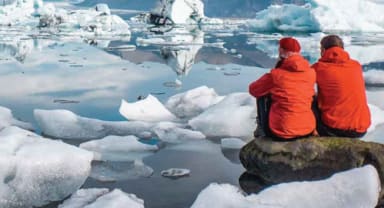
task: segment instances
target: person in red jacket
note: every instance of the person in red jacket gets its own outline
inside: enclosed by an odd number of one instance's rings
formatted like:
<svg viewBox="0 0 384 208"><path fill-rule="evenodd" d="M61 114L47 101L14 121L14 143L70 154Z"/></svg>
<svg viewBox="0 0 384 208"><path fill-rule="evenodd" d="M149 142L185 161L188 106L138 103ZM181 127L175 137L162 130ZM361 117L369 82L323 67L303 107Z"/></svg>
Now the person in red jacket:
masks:
<svg viewBox="0 0 384 208"><path fill-rule="evenodd" d="M321 47L321 58L312 67L316 70L317 84L317 104L319 111L317 130L320 136L334 136L351 137L355 138L364 136L371 123L370 114L367 102L364 79L363 78L362 68L359 62L350 58L349 54L344 49L344 45L342 39L336 35L328 35L322 39L320 43Z"/></svg>
<svg viewBox="0 0 384 208"><path fill-rule="evenodd" d="M274 68L270 72L265 74L260 78L249 85L249 93L257 98L257 110L258 114L257 121L258 127L254 133L255 137L264 136L286 140L309 136L313 133L316 127L316 120L313 112L311 108L315 91L315 71L310 67L310 63L300 55L300 45L298 41L291 37L284 37L279 42L279 60Z"/></svg>

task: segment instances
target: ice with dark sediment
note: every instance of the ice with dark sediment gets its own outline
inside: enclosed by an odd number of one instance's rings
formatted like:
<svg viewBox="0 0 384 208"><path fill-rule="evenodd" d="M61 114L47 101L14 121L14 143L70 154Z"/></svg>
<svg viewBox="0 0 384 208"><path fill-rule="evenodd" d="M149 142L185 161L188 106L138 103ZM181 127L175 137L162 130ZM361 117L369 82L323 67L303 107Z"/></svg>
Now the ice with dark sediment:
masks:
<svg viewBox="0 0 384 208"><path fill-rule="evenodd" d="M47 139L35 134L32 132L15 127L8 127L0 131L0 148L1 152L0 167L0 177L3 181L0 184L0 207L36 207L44 205L54 201L58 201L63 199L71 194L81 187L89 175L91 168L92 153L60 141Z"/></svg>

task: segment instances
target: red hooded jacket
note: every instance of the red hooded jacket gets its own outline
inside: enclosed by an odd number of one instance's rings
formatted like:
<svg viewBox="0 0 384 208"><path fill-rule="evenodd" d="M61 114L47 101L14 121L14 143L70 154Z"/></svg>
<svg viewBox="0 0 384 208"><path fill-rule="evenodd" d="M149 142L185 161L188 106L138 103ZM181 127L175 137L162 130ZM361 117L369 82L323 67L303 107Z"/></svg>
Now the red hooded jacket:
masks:
<svg viewBox="0 0 384 208"><path fill-rule="evenodd" d="M362 72L362 67L357 61L350 59L349 55L346 51L339 47L331 47L325 51L323 55L318 62L313 65L317 76L318 98L318 105L321 112L321 118L323 123L329 127L342 130L352 130L361 133L366 132L371 123L370 116L370 112L368 107L365 89L365 85Z"/></svg>
<svg viewBox="0 0 384 208"><path fill-rule="evenodd" d="M269 125L272 132L280 138L289 139L301 136L307 135L314 131L316 124L315 118L311 108L313 97L315 93L314 89L315 79L315 71L310 66L309 62L300 55L296 54L287 58L282 62L281 66L272 70L254 82L249 85L249 93L258 98L270 93L272 102L269 117Z"/></svg>

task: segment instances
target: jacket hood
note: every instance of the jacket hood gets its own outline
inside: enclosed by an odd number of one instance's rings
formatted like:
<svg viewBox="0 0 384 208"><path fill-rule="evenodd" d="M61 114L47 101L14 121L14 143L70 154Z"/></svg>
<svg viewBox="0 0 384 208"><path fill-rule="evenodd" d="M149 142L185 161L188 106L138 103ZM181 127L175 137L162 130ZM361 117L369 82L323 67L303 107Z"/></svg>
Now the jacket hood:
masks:
<svg viewBox="0 0 384 208"><path fill-rule="evenodd" d="M279 68L286 69L284 70L291 71L305 71L309 69L310 67L310 63L300 55L298 53L297 55L293 55L285 59Z"/></svg>
<svg viewBox="0 0 384 208"><path fill-rule="evenodd" d="M350 58L349 54L343 49L339 47L331 47L325 51L319 61L326 62L338 63L342 63L348 61Z"/></svg>

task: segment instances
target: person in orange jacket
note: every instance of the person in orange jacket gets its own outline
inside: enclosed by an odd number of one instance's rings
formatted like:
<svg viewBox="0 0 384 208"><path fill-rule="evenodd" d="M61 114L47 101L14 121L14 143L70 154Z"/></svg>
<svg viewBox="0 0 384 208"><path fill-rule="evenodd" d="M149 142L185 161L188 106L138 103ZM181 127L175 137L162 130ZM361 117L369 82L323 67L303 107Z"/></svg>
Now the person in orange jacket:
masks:
<svg viewBox="0 0 384 208"><path fill-rule="evenodd" d="M320 43L321 47L321 58L312 67L316 70L317 84L317 104L319 112L317 118L317 131L320 136L336 136L357 138L364 136L371 123L369 107L368 107L365 89L365 85L362 71L362 67L358 61L351 59L347 51L344 50L344 45L342 39L336 35L329 35L322 38Z"/></svg>
<svg viewBox="0 0 384 208"><path fill-rule="evenodd" d="M313 112L311 108L315 91L315 71L310 67L310 63L300 55L300 45L298 41L291 37L284 37L279 42L279 60L274 68L270 72L265 74L260 78L249 85L249 93L257 98L257 114L258 112L257 122L258 126L254 134L255 137L264 136L271 137L280 140L286 140L309 136L313 133L316 127L316 120Z"/></svg>

